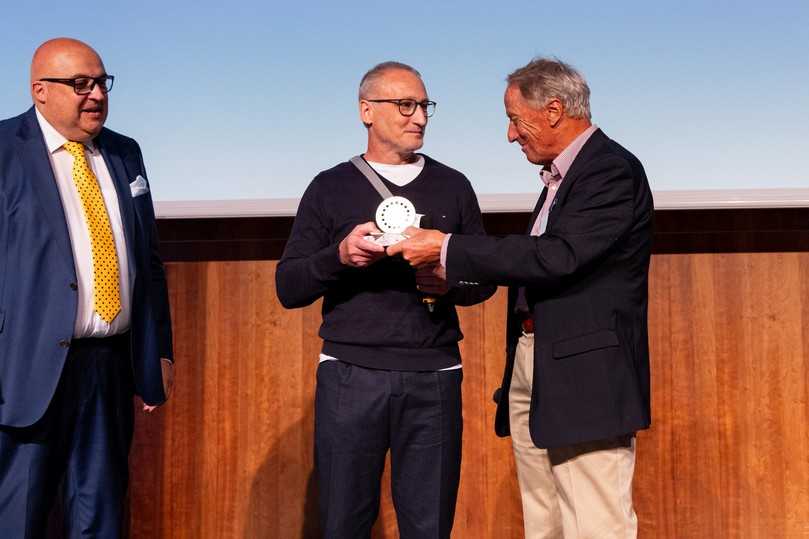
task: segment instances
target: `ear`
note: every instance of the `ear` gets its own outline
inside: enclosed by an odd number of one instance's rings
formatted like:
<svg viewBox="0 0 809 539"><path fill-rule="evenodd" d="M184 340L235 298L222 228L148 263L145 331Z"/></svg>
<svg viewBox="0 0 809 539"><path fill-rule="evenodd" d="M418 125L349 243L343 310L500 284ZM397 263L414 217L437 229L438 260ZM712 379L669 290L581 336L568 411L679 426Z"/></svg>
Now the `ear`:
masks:
<svg viewBox="0 0 809 539"><path fill-rule="evenodd" d="M366 127L370 127L373 123L373 108L369 102L365 100L361 99L359 102L359 110L360 118L362 122Z"/></svg>
<svg viewBox="0 0 809 539"><path fill-rule="evenodd" d="M33 100L37 103L44 104L47 100L47 85L40 81L34 81L31 86L31 93Z"/></svg>
<svg viewBox="0 0 809 539"><path fill-rule="evenodd" d="M548 123L551 127L556 127L563 117L565 112L563 103L557 99L553 98L545 107L545 112Z"/></svg>

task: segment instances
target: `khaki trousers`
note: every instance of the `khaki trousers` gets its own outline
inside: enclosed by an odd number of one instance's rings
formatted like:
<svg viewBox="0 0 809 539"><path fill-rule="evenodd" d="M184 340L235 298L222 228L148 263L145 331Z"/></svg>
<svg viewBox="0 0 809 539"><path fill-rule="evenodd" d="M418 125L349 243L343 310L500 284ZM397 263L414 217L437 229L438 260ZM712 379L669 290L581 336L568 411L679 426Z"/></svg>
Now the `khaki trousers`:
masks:
<svg viewBox="0 0 809 539"><path fill-rule="evenodd" d="M517 347L509 397L510 423L511 435L521 495L526 539L628 539L637 537L637 520L632 504L632 482L635 461L634 436L548 449L537 448L531 440L529 430L529 413L533 376L533 334L524 334L520 339Z"/></svg>

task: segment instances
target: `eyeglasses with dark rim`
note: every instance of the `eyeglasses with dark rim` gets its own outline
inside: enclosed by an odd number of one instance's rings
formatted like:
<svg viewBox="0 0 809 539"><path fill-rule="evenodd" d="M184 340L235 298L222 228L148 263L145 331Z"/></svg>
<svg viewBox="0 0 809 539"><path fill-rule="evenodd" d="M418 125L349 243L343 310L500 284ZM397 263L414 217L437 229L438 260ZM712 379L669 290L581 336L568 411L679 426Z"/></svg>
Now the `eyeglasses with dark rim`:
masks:
<svg viewBox="0 0 809 539"><path fill-rule="evenodd" d="M45 78L39 79L39 81L59 83L73 87L75 93L79 95L86 95L91 93L97 84L104 95L113 89L114 76L110 75L103 75L98 77L53 78Z"/></svg>
<svg viewBox="0 0 809 539"><path fill-rule="evenodd" d="M408 117L413 115L416 111L417 107L421 107L424 110L426 117L433 117L437 103L433 101L425 100L420 102L412 99L365 99L365 101L377 103L392 103L398 105L400 114Z"/></svg>

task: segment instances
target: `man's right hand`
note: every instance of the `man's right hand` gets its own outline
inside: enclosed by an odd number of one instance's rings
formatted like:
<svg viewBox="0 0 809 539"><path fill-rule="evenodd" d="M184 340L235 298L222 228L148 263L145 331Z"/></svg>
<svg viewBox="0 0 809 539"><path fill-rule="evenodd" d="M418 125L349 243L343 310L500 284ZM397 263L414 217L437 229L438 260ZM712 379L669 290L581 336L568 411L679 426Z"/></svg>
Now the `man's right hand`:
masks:
<svg viewBox="0 0 809 539"><path fill-rule="evenodd" d="M342 264L352 267L365 267L375 262L386 255L385 248L373 242L367 240L363 237L370 234L379 234L380 232L373 221L370 221L356 226L339 244L339 257Z"/></svg>
<svg viewBox="0 0 809 539"><path fill-rule="evenodd" d="M446 234L437 230L408 227L404 232L409 239L402 241L391 246L387 252L389 256L394 256L400 253L406 261L413 267L418 267L430 264L435 264L440 262L440 256Z"/></svg>
<svg viewBox="0 0 809 539"><path fill-rule="evenodd" d="M430 264L422 266L416 269L416 288L424 294L436 296L440 296L446 294L449 288L446 282L446 272L444 267L439 264Z"/></svg>

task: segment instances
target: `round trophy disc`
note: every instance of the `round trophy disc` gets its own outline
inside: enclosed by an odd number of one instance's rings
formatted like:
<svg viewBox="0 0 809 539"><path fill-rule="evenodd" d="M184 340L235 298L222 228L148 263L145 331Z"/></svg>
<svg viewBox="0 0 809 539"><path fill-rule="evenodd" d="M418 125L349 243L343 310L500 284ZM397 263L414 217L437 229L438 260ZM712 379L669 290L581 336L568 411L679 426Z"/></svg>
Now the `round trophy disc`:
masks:
<svg viewBox="0 0 809 539"><path fill-rule="evenodd" d="M416 221L417 216L416 211L413 205L408 199L398 196L394 196L386 199L378 206L375 217L376 223L379 229L385 233L403 233L406 228L413 226Z"/></svg>

